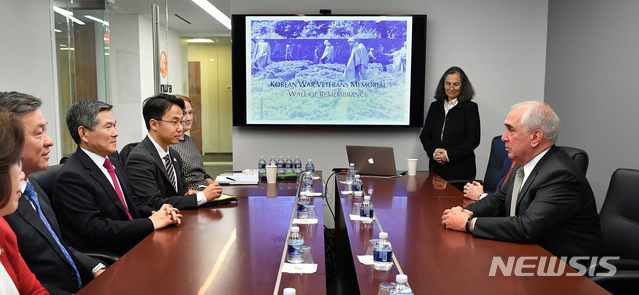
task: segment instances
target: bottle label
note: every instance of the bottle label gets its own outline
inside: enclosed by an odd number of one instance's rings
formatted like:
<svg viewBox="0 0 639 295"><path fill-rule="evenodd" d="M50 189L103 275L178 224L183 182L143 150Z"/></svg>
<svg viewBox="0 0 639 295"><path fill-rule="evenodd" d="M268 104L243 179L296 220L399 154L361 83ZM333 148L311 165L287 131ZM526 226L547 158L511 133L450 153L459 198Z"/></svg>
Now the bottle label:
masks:
<svg viewBox="0 0 639 295"><path fill-rule="evenodd" d="M288 248L288 254L293 255L299 255L303 254L303 252L302 245L289 245Z"/></svg>
<svg viewBox="0 0 639 295"><path fill-rule="evenodd" d="M379 262L391 262L392 260L392 251L383 251L375 250L373 256L374 261Z"/></svg>
<svg viewBox="0 0 639 295"><path fill-rule="evenodd" d="M296 169L301 169L301 162L297 162L299 163L295 163L294 166Z"/></svg>
<svg viewBox="0 0 639 295"><path fill-rule="evenodd" d="M372 218L372 209L369 207L360 207L360 217L365 217Z"/></svg>

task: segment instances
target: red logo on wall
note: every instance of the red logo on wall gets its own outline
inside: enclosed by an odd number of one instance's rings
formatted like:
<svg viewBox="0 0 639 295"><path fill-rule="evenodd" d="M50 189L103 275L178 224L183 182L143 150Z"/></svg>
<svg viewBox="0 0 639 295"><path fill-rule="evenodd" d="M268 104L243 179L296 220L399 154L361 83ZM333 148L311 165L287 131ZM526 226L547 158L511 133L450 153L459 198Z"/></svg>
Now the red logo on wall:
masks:
<svg viewBox="0 0 639 295"><path fill-rule="evenodd" d="M162 51L160 57L160 71L162 75L163 78L166 78L168 71L168 67L167 56L165 52L166 51Z"/></svg>

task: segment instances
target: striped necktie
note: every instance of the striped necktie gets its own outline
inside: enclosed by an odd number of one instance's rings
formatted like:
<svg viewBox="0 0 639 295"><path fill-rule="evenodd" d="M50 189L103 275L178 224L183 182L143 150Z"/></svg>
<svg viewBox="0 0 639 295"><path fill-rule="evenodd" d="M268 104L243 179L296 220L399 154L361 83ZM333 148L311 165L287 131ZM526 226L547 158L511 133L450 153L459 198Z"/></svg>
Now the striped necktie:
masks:
<svg viewBox="0 0 639 295"><path fill-rule="evenodd" d="M176 192L178 192L176 181L176 177L173 164L172 163L170 156L170 154L166 154L164 158L165 166L169 179Z"/></svg>

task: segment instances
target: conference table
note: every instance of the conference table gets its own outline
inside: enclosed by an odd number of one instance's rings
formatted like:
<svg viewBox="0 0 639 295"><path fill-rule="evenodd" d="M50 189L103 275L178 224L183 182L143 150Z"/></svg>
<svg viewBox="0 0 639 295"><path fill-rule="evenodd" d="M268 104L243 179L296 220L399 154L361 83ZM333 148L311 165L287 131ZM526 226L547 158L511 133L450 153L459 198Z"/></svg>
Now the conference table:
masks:
<svg viewBox="0 0 639 295"><path fill-rule="evenodd" d="M258 185L224 186L224 193L237 196L238 203L182 211L182 226L165 228L153 232L111 266L101 275L85 286L77 294L281 294L284 288L291 287L301 291L296 294L326 294L326 277L324 259L324 230L321 197L311 197L311 204L315 206L318 224L299 224L300 232L305 240L305 245L310 247L309 255L317 265L317 271L312 274L299 274L281 273L280 268L285 258L286 239L296 208L296 198L298 183L294 180L284 180L272 185L261 181ZM319 179L314 182L315 192L322 192L323 182Z"/></svg>
<svg viewBox="0 0 639 295"><path fill-rule="evenodd" d="M335 182L341 196L336 204L336 225L342 278L339 288L341 294L377 294L380 282L394 282L397 274L402 273L408 275L408 282L415 294L610 294L602 288L567 265L563 274L559 276L538 276L536 267L541 259L532 259L540 256L550 260L551 254L537 244L521 244L473 238L471 234L448 230L441 225L441 217L444 210L457 206L466 206L470 201L463 198L460 191L434 174L427 172L419 172L414 176L405 176L388 178L361 176L365 193L370 193L376 219L370 227L348 217L355 205L362 202L363 198L341 193L347 189L343 181ZM391 271L375 271L372 266L361 264L356 256L365 254L371 239L376 239L381 230L388 233L396 261ZM513 272L507 275L497 268L494 276L489 275L494 257L501 257L506 264L509 257L519 258L524 256L533 258L526 260L526 268L521 271L531 276L516 276ZM337 177L341 181L346 177Z"/></svg>
<svg viewBox="0 0 639 295"><path fill-rule="evenodd" d="M335 253L325 253L323 198L313 197L311 201L317 212L318 224L298 225L318 271L311 274L289 274L281 271L285 256L286 239L294 216L298 184L295 180L268 184L261 182L257 185L225 186L224 193L238 196L239 203L183 211L182 227L171 227L153 232L98 277L84 287L79 294L282 294L285 287L294 287L299 294L376 294L380 283L394 281L397 273L407 274L409 284L416 294L608 294L605 290L567 266L562 276L538 276L535 268L523 269L532 276L504 275L499 269L493 277L489 275L493 257L500 257L506 262L509 257L553 257L550 253L536 244L518 244L474 238L469 234L445 229L441 226L441 216L444 209L467 204L460 191L431 173L420 172L415 176L388 178L362 176L364 191L371 194L377 220L371 225L366 226L349 218L354 205L363 199L342 194L344 176L338 176L335 188L338 192L329 201L335 201L336 247ZM380 230L388 232L395 259L391 271L375 271L372 266L361 264L356 256L364 255L371 239L377 238ZM339 257L339 268L335 270L326 267L325 255ZM323 192L322 180L315 180L315 191ZM527 264L536 264L537 260L528 260Z"/></svg>

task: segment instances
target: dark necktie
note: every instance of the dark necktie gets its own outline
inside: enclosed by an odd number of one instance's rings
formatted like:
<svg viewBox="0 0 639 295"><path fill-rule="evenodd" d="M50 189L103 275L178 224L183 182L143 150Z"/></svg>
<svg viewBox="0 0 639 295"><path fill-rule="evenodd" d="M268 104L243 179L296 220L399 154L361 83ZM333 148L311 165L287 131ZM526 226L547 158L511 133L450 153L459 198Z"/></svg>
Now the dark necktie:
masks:
<svg viewBox="0 0 639 295"><path fill-rule="evenodd" d="M176 192L178 192L176 181L176 178L173 165L170 156L170 154L166 154L164 158L165 166L169 179Z"/></svg>
<svg viewBox="0 0 639 295"><path fill-rule="evenodd" d="M27 183L24 193L27 197L33 204L40 218L62 251L66 258L72 266L74 268L78 281L79 288L82 288L81 278L78 270L73 260L65 247L61 243L59 239L46 218L42 212L38 199L37 195L31 183Z"/></svg>
<svg viewBox="0 0 639 295"><path fill-rule="evenodd" d="M111 178L116 192L127 214L131 221L133 219L131 215L125 202L125 200L115 173L115 170L109 158L106 158L106 159L103 165L107 170Z"/></svg>

